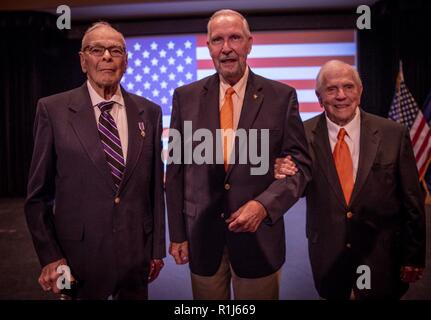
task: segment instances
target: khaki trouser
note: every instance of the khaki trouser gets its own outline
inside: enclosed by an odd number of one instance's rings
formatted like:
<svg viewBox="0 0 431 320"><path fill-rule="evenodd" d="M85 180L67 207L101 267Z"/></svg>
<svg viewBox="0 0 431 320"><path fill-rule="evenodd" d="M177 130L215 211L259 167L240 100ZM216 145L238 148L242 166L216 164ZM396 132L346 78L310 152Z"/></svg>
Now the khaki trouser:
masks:
<svg viewBox="0 0 431 320"><path fill-rule="evenodd" d="M216 273L212 276L202 276L191 273L193 297L196 300L229 300L231 297L230 285L232 280L233 293L235 300L279 300L279 286L281 273L281 269L270 275L259 278L242 278L237 276L230 265L227 248L225 248L220 266Z"/></svg>

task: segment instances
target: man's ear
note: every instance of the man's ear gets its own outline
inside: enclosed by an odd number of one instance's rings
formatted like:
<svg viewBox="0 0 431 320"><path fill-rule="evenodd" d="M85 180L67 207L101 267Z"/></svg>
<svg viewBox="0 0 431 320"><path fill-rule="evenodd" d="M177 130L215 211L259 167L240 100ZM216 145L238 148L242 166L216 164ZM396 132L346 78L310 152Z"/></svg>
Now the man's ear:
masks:
<svg viewBox="0 0 431 320"><path fill-rule="evenodd" d="M315 93L318 99L318 101L321 107L324 108L322 101L322 99L320 93L316 90L315 89Z"/></svg>
<svg viewBox="0 0 431 320"><path fill-rule="evenodd" d="M124 70L126 70L128 66L128 54L126 51L124 65Z"/></svg>
<svg viewBox="0 0 431 320"><path fill-rule="evenodd" d="M128 56L127 52L126 52L122 62L121 65L122 72L122 76L124 75L127 69L128 65Z"/></svg>
<svg viewBox="0 0 431 320"><path fill-rule="evenodd" d="M248 54L250 54L252 47L253 42L253 38L251 35L249 38L249 41Z"/></svg>
<svg viewBox="0 0 431 320"><path fill-rule="evenodd" d="M80 60L81 68L83 72L83 73L87 73L86 62L84 55L84 53L83 52L79 52Z"/></svg>

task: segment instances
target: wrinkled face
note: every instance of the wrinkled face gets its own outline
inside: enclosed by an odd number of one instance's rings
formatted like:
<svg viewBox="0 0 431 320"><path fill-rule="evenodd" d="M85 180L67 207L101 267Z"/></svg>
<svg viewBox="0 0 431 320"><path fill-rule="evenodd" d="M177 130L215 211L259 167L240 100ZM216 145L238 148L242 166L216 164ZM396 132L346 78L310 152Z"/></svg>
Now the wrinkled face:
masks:
<svg viewBox="0 0 431 320"><path fill-rule="evenodd" d="M324 108L329 119L338 125L343 126L350 122L354 118L356 109L359 106L362 92L362 87L354 80L353 71L345 67L337 67L326 71L323 76L322 86L316 94L322 107Z"/></svg>
<svg viewBox="0 0 431 320"><path fill-rule="evenodd" d="M223 15L215 18L211 21L209 31L207 45L216 70L230 85L233 85L239 81L244 74L247 66L246 62L248 53L250 53L252 45L252 37L247 35L241 18L235 15Z"/></svg>
<svg viewBox="0 0 431 320"><path fill-rule="evenodd" d="M84 40L82 51L79 53L82 71L87 74L87 77L92 84L100 88L105 88L115 86L119 83L127 67L127 54L124 47L125 45L121 34L111 28L102 26L91 31ZM104 50L103 47L111 49L109 50ZM104 51L101 56L98 56L102 51ZM115 55L111 56L111 51ZM122 52L124 54L117 55Z"/></svg>

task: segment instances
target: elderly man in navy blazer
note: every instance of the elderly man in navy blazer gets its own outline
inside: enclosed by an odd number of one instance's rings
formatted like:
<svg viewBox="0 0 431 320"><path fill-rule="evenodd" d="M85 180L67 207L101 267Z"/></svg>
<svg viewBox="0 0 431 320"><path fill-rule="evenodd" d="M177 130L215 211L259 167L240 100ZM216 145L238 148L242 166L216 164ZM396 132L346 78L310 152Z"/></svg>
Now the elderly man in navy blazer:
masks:
<svg viewBox="0 0 431 320"><path fill-rule="evenodd" d="M72 276L67 280L74 283L76 297L82 299L147 299L147 283L156 278L162 266L165 253L165 236L163 186L163 164L161 158L161 108L143 98L126 92L119 84L127 66L127 55L124 36L107 23L99 22L88 29L83 37L80 55L81 66L88 79L81 87L41 99L38 103L34 132L35 142L29 178L25 211L28 225L42 268L39 283L45 291L59 292L64 287L68 288L65 281L58 281L62 271Z"/></svg>

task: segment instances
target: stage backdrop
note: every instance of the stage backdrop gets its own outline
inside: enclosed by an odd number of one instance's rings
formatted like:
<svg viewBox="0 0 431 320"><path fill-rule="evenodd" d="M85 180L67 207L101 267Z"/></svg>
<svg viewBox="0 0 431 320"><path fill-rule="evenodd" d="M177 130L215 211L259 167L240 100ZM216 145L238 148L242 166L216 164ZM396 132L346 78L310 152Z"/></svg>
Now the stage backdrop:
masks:
<svg viewBox="0 0 431 320"><path fill-rule="evenodd" d="M304 121L322 111L314 91L316 77L321 65L330 59L338 59L356 66L356 43L354 30L320 30L318 31L261 32L253 32L253 47L248 59L248 63L253 71L258 74L290 85L297 89L301 115ZM207 39L206 34L192 34L188 35L179 35L152 37L126 37L126 44L128 52L129 65L121 83L129 91L149 99L160 105L163 110L163 125L165 129L169 127L172 97L175 88L209 76L215 72L206 44Z"/></svg>

